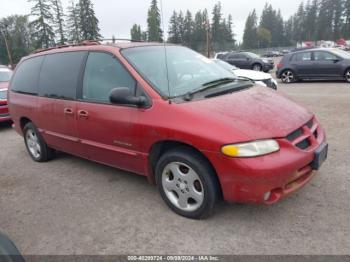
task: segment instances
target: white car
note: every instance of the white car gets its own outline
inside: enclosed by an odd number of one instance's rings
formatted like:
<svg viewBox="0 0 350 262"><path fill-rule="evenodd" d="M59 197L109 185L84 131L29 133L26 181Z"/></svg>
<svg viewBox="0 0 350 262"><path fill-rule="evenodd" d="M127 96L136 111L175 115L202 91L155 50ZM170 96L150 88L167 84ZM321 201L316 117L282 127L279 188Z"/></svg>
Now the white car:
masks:
<svg viewBox="0 0 350 262"><path fill-rule="evenodd" d="M278 84L276 80L269 74L268 73L260 72L252 70L246 70L240 69L226 62L219 59L212 59L212 61L213 61L227 70L233 73L235 76L243 78L248 79L259 85L266 87L273 88L271 89L277 90L278 86Z"/></svg>

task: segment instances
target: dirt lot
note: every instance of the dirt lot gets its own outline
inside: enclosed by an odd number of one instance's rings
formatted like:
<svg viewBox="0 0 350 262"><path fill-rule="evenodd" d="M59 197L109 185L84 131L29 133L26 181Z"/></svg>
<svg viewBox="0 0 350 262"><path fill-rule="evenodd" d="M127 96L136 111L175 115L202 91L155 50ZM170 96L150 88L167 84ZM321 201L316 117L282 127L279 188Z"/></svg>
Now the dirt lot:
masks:
<svg viewBox="0 0 350 262"><path fill-rule="evenodd" d="M342 82L316 82L311 83L299 83L286 86L280 85L281 92L286 93L315 112L327 132L330 145L330 156L320 172L307 186L287 199L273 206L249 206L224 203L219 204L214 215L207 221L193 221L177 216L168 209L161 199L155 187L149 185L144 178L63 154L53 161L45 164L34 163L27 154L21 137L8 127L0 127L1 146L0 162L0 230L11 236L24 254L218 254L350 254L350 160L350 85Z"/></svg>

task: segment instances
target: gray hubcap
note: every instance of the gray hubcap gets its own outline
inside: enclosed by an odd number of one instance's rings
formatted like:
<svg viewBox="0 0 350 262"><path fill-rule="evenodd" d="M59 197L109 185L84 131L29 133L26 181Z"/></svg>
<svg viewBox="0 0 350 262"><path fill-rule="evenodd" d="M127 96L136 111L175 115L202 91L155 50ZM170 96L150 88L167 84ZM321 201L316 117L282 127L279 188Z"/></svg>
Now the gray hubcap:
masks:
<svg viewBox="0 0 350 262"><path fill-rule="evenodd" d="M350 81L350 71L347 71L346 75L346 79L349 83Z"/></svg>
<svg viewBox="0 0 350 262"><path fill-rule="evenodd" d="M30 153L34 158L39 158L41 154L41 148L39 143L38 138L34 131L32 129L28 129L26 133L26 143Z"/></svg>
<svg viewBox="0 0 350 262"><path fill-rule="evenodd" d="M172 162L165 167L162 174L162 186L167 197L173 205L180 209L184 211L194 211L199 208L202 204L204 199L204 191L201 180L196 172L192 168L187 165L183 163L176 162Z"/></svg>
<svg viewBox="0 0 350 262"><path fill-rule="evenodd" d="M291 83L293 81L294 77L293 73L291 71L287 71L283 73L281 79L282 77L282 81L285 83Z"/></svg>
<svg viewBox="0 0 350 262"><path fill-rule="evenodd" d="M261 71L261 66L259 65L254 65L253 70L256 71Z"/></svg>

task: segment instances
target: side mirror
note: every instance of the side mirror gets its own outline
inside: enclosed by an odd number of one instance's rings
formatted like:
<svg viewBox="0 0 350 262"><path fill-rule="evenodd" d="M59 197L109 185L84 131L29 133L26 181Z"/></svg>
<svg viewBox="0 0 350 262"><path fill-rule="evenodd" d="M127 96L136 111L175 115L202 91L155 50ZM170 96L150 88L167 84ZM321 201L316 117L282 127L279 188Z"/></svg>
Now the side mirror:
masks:
<svg viewBox="0 0 350 262"><path fill-rule="evenodd" d="M136 97L129 88L125 87L119 87L111 90L109 98L111 103L115 104L124 105L134 105L140 107L144 106L148 103L146 97L142 96Z"/></svg>
<svg viewBox="0 0 350 262"><path fill-rule="evenodd" d="M336 59L334 59L333 62L336 63L340 62L342 60L338 58Z"/></svg>

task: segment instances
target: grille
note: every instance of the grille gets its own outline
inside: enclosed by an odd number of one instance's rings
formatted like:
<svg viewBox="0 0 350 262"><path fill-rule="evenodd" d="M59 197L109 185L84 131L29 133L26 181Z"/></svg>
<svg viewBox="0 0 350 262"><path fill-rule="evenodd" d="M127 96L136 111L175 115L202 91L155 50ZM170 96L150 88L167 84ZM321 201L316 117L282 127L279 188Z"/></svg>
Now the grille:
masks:
<svg viewBox="0 0 350 262"><path fill-rule="evenodd" d="M7 90L1 90L0 93L0 100L6 100L7 98Z"/></svg>
<svg viewBox="0 0 350 262"><path fill-rule="evenodd" d="M305 150L312 146L313 141L317 140L318 136L318 130L317 132L318 125L314 119L309 120L305 125L291 133L286 137L293 145L302 150Z"/></svg>

